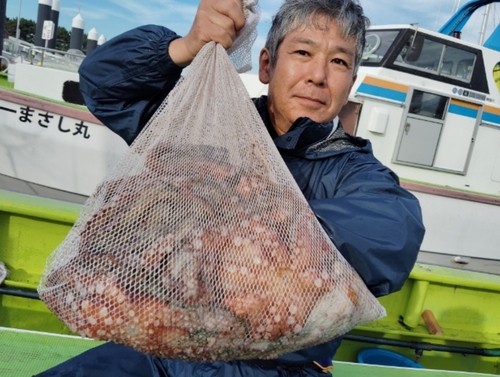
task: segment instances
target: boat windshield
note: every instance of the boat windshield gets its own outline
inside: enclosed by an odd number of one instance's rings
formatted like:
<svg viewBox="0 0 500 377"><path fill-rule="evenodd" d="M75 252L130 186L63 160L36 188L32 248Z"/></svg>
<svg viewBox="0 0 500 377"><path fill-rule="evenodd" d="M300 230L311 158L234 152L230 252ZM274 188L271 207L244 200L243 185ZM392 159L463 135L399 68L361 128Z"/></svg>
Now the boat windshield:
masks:
<svg viewBox="0 0 500 377"><path fill-rule="evenodd" d="M365 48L363 53L361 65L372 65L378 63L380 63L391 47L394 43L401 30L369 30L366 36Z"/></svg>

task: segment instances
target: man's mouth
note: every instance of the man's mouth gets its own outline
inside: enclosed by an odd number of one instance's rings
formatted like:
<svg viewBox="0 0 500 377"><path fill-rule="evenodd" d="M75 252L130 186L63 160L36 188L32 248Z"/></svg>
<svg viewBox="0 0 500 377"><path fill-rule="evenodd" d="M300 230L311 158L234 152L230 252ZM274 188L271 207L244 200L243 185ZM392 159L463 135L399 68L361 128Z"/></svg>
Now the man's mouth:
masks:
<svg viewBox="0 0 500 377"><path fill-rule="evenodd" d="M320 99L312 97L306 96L296 96L303 102L309 104L313 106L321 106L325 105L325 102Z"/></svg>

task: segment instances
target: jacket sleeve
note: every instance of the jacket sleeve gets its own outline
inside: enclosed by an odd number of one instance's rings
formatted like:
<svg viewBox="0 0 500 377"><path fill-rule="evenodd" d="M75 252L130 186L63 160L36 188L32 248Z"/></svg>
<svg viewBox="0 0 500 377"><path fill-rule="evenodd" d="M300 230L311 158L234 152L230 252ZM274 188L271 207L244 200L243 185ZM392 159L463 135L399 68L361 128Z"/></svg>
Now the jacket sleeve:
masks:
<svg viewBox="0 0 500 377"><path fill-rule="evenodd" d="M399 180L393 172L379 162L371 154L353 153L346 162L338 176L326 178L322 183L323 187L333 187L324 189L322 196L309 200L309 204L325 230L341 253L355 269L375 296L386 295L400 289L409 275L415 263L425 231L419 203L415 196L399 185Z"/></svg>
<svg viewBox="0 0 500 377"><path fill-rule="evenodd" d="M168 93L173 88L180 77L182 69L173 63L167 51L169 43L180 36L169 29L154 25L146 25L126 32L108 41L97 48L85 58L79 69L80 81L80 90L88 108L101 122L123 138L128 144L132 143L154 113Z"/></svg>

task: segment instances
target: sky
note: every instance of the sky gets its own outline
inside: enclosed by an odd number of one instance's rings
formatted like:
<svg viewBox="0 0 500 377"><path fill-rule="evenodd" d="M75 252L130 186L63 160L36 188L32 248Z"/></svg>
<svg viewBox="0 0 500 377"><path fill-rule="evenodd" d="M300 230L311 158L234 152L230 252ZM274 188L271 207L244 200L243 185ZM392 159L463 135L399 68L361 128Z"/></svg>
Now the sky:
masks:
<svg viewBox="0 0 500 377"><path fill-rule="evenodd" d="M88 33L91 29L96 29L98 35L108 40L132 28L146 24L157 24L165 26L175 31L180 35L184 35L188 32L197 10L198 0L60 0L59 26L65 27L70 32L73 20L79 13L84 21L84 32ZM421 27L437 31L448 19L456 8L465 5L469 0L422 0L416 1L393 0L359 0L373 25L417 23ZM260 0L259 4L260 8L260 20L257 28L258 36L252 50L253 72L255 72L256 61L259 51L264 46L265 37L270 26L272 16L277 10L283 0ZM39 0L7 0L6 14L8 18L17 18L20 12L22 18L37 20L38 6ZM463 39L473 42L478 42L485 8L481 8L471 19L462 34ZM492 6L488 23L490 27L486 34L491 33L492 27L500 22L500 3Z"/></svg>

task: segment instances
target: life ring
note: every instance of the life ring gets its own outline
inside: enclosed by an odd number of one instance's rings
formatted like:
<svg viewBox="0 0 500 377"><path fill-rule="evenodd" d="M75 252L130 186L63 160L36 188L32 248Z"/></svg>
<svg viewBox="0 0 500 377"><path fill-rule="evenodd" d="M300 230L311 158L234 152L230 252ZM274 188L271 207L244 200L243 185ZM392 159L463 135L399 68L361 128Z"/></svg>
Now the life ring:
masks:
<svg viewBox="0 0 500 377"><path fill-rule="evenodd" d="M366 39L365 47L362 55L362 59L365 60L369 58L372 54L378 50L381 44L381 37L376 34L371 34L367 35L365 39Z"/></svg>

